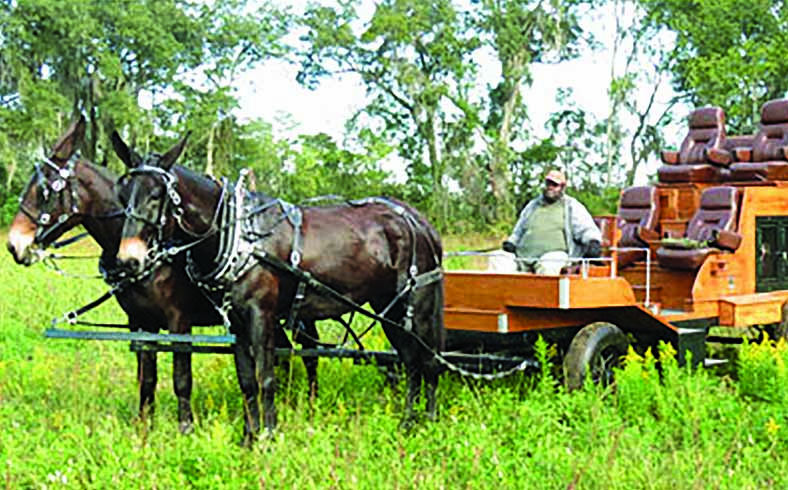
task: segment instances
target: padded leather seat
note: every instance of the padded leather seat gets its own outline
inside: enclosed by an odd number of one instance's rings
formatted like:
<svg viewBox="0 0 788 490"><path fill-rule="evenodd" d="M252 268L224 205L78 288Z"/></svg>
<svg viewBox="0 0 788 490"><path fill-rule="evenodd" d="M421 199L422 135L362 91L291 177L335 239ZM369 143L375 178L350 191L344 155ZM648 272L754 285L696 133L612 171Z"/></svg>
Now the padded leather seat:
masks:
<svg viewBox="0 0 788 490"><path fill-rule="evenodd" d="M686 241L682 247L679 243L665 244L657 250L657 259L659 264L664 267L688 270L695 270L699 268L710 254L725 251L735 251L741 243L742 237L736 232L739 206L739 193L735 187L713 187L705 190L701 196L700 207L689 223L685 236Z"/></svg>
<svg viewBox="0 0 788 490"><path fill-rule="evenodd" d="M656 187L644 186L640 187L631 187L624 190L621 197L618 213L618 227L621 232L621 237L618 243L618 247L625 247L648 248L648 242L659 238L657 227L659 223L659 201ZM639 260L645 260L644 251L618 251L618 268L625 267Z"/></svg>
<svg viewBox="0 0 788 490"><path fill-rule="evenodd" d="M725 117L723 110L718 107L705 107L694 110L689 117L689 130L681 145L679 151L663 151L661 155L664 165L658 169L658 178L660 182L666 183L689 182L721 182L727 174L725 170L732 160L732 155L726 148Z"/></svg>
<svg viewBox="0 0 788 490"><path fill-rule="evenodd" d="M759 181L788 180L788 99L780 99L767 102L762 106L760 129L753 139L751 157L751 161L734 163L731 167L731 179L738 181Z"/></svg>

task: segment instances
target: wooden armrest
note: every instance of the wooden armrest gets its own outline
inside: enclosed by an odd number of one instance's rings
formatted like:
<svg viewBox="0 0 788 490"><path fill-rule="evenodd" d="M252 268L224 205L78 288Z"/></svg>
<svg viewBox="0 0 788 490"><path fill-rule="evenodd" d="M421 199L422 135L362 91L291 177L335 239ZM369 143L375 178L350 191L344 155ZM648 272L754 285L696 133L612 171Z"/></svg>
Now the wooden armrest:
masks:
<svg viewBox="0 0 788 490"><path fill-rule="evenodd" d="M644 228L638 227L636 231L638 237L643 241L647 243L658 240L661 238L659 233L653 230L648 229Z"/></svg>
<svg viewBox="0 0 788 490"><path fill-rule="evenodd" d="M719 248L734 251L738 248L742 240L742 236L738 233L732 231L723 230L714 232L714 237L713 244Z"/></svg>
<svg viewBox="0 0 788 490"><path fill-rule="evenodd" d="M719 148L707 148L705 151L706 160L718 165L728 165L732 160L731 154L727 150Z"/></svg>
<svg viewBox="0 0 788 490"><path fill-rule="evenodd" d="M734 149L734 157L737 162L750 162L752 158L752 148L746 147L738 147Z"/></svg>
<svg viewBox="0 0 788 490"><path fill-rule="evenodd" d="M679 151L663 150L661 153L661 158L664 164L674 165L678 164L679 160Z"/></svg>

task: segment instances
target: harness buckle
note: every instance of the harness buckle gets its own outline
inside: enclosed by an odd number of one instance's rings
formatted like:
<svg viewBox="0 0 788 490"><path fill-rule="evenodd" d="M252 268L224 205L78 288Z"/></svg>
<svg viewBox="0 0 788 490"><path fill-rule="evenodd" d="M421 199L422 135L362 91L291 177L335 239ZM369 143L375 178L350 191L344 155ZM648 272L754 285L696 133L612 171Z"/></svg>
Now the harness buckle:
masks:
<svg viewBox="0 0 788 490"><path fill-rule="evenodd" d="M297 250L293 250L291 253L290 258L291 264L293 267L297 267L300 263L301 259L301 255Z"/></svg>
<svg viewBox="0 0 788 490"><path fill-rule="evenodd" d="M169 189L168 190L168 194L173 204L177 206L181 204L181 198L177 191L175 189L171 188Z"/></svg>

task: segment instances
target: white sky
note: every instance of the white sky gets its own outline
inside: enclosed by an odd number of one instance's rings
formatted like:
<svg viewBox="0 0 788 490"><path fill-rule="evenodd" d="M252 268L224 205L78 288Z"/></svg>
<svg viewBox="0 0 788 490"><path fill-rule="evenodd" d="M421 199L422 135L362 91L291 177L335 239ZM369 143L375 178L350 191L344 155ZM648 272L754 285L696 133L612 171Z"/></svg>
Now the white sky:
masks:
<svg viewBox="0 0 788 490"><path fill-rule="evenodd" d="M298 67L274 59L241 76L236 84L240 100L242 117L259 117L273 124L277 137L294 137L299 134L328 133L341 142L346 120L364 105L365 91L357 76L351 74L324 80L316 90L309 90L299 85L295 79ZM608 109L607 89L609 84L611 55L609 50L584 55L577 59L555 65L536 65L532 68L534 83L524 94L534 132L541 136L548 134L543 128L549 114L559 109L554 97L559 87L572 87L575 105L602 118L606 116ZM612 12L606 12L596 19L586 19L593 24L598 41L608 46L612 44ZM481 86L496 79L499 69L494 62L489 69L481 70L489 74L489 80L480 81ZM372 0L363 2L361 16L371 16L375 4ZM302 11L307 1L298 0L286 3L296 12ZM675 137L677 145L683 136L681 127L675 128L676 134L668 137L670 142ZM649 170L653 174L660 162L654 161L649 163ZM390 169L400 176L402 172L395 161ZM658 99L666 102L671 94L666 90ZM638 182L645 183L646 175L639 175ZM320 3L335 4L329 0Z"/></svg>

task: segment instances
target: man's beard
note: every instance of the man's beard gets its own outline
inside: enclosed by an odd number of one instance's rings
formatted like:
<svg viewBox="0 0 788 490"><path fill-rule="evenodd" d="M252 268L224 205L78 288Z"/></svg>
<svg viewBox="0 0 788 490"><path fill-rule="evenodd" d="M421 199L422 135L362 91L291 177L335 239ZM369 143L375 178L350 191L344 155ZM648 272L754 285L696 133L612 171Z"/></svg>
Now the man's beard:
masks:
<svg viewBox="0 0 788 490"><path fill-rule="evenodd" d="M563 191L558 191L552 194L550 193L546 190L544 190L543 193L543 199L549 204L555 203L556 201L560 200L563 195Z"/></svg>

